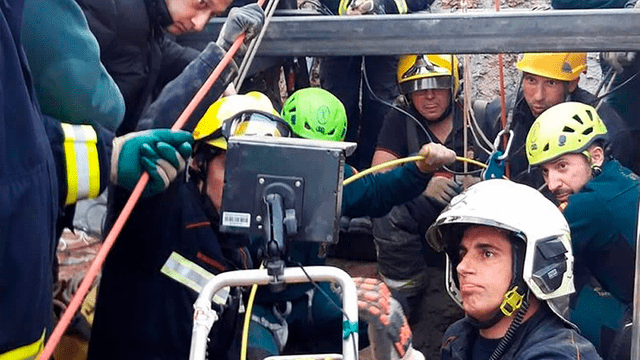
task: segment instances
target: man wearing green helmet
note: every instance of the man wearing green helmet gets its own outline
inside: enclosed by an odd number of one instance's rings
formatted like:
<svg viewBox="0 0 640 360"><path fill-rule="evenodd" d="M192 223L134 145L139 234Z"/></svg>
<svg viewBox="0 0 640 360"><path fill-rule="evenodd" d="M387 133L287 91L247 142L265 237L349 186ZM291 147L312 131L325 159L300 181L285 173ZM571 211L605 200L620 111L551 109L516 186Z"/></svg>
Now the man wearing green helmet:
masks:
<svg viewBox="0 0 640 360"><path fill-rule="evenodd" d="M289 285L285 291L272 294L267 287L258 290L250 330L249 350L258 355L278 355L288 343L306 343L310 352L334 352L340 349L340 333L331 330L339 328L343 314L332 306L309 284ZM382 216L394 206L410 200L422 192L434 171L443 165L455 162L455 153L439 144L428 144L421 149L420 154L425 156L424 160L408 164L386 173L367 175L343 187L342 214L349 217L370 216ZM320 88L306 88L297 91L290 96L282 107L282 117L291 127L295 136L314 140L343 141L347 126L346 113L343 104L332 94ZM292 264L321 265L325 261L319 243L291 242L288 246ZM352 176L356 170L345 163L345 178ZM338 299L331 291L327 283L321 283L320 287ZM281 307L274 307L274 304L287 304Z"/></svg>
<svg viewBox="0 0 640 360"><path fill-rule="evenodd" d="M633 295L635 242L638 211L639 177L606 153L607 129L594 108L585 104L574 102L565 102L552 107L541 114L532 125L526 139L526 153L530 166L539 167L547 186L558 202L570 226L573 248L576 259L575 266L576 298L571 307L571 319L581 330L583 335L593 342L600 354L606 359L629 359L629 337L625 343L624 335L630 336L630 327L624 328L630 318Z"/></svg>

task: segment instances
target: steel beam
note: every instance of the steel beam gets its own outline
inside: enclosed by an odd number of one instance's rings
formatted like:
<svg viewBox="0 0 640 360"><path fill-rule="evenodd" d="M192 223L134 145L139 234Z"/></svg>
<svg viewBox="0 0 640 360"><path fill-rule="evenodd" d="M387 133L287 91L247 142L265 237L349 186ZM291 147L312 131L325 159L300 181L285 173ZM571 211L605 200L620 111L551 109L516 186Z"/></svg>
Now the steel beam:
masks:
<svg viewBox="0 0 640 360"><path fill-rule="evenodd" d="M640 10L618 9L614 10L575 10L478 12L443 14L380 15L372 16L274 16L257 53L262 56L316 56L379 55L415 53L504 53L558 51L612 51L640 49ZM214 41L225 18L215 18L202 33L185 35L179 38L181 43L200 48L209 41ZM287 12L296 15L296 10Z"/></svg>

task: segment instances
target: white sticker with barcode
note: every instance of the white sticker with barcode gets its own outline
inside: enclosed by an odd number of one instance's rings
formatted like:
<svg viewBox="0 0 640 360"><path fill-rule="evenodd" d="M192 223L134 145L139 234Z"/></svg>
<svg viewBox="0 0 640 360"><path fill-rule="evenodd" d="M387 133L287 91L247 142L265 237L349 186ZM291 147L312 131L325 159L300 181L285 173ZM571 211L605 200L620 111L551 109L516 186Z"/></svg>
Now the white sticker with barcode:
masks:
<svg viewBox="0 0 640 360"><path fill-rule="evenodd" d="M227 212L223 212L222 226L250 228L250 223L251 216L249 213Z"/></svg>

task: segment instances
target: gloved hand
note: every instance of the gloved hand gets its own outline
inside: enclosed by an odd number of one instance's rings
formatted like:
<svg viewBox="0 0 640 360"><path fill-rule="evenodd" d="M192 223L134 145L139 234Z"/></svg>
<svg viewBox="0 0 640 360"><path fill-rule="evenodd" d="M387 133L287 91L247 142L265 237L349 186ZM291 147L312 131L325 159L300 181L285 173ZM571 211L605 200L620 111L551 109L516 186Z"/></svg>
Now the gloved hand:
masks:
<svg viewBox="0 0 640 360"><path fill-rule="evenodd" d="M383 1L379 0L354 0L347 9L347 15L355 15L378 14L384 14L386 13L384 8Z"/></svg>
<svg viewBox="0 0 640 360"><path fill-rule="evenodd" d="M451 179L441 176L434 176L428 183L426 188L423 193L426 196L435 200L439 203L446 206L451 200L451 199L462 191L462 187Z"/></svg>
<svg viewBox="0 0 640 360"><path fill-rule="evenodd" d="M445 165L451 164L456 161L456 153L452 150L440 144L433 143L429 143L422 146L418 154L425 157L425 160L417 161L416 164L419 170L424 173L433 172Z"/></svg>
<svg viewBox="0 0 640 360"><path fill-rule="evenodd" d="M157 129L131 133L113 139L113 148L111 162L111 182L128 190L133 190L144 170L149 173L150 179L143 193L144 196L151 196L159 193L168 187L178 174L185 169L187 157L191 156L193 140L191 133L183 131L174 131L167 129Z"/></svg>
<svg viewBox="0 0 640 360"><path fill-rule="evenodd" d="M400 303L394 299L385 283L377 279L369 278L353 278L357 289L359 318L367 322L369 336L376 360L424 360L423 354L412 348L412 333Z"/></svg>
<svg viewBox="0 0 640 360"><path fill-rule="evenodd" d="M625 67L629 65L635 60L636 56L636 52L603 52L603 58L608 64L612 66L612 67L616 73L621 73Z"/></svg>
<svg viewBox="0 0 640 360"><path fill-rule="evenodd" d="M215 43L227 52L233 43L242 33L246 33L245 44L255 37L261 30L265 20L264 10L258 4L254 3L240 7L235 7L231 9ZM239 51L239 53L247 52L244 44Z"/></svg>

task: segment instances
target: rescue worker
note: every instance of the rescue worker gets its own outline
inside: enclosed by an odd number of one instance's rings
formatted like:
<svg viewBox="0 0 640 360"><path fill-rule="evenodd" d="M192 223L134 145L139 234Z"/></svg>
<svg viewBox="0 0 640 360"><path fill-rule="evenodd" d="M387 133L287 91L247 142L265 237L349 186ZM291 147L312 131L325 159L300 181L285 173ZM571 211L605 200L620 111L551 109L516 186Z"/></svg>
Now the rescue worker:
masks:
<svg viewBox="0 0 640 360"><path fill-rule="evenodd" d="M430 245L446 254L448 268L446 282L450 295L465 311L466 317L449 326L442 338L441 360L460 359L600 359L592 344L582 337L565 317L568 295L574 292L572 268L573 258L569 226L558 209L535 189L503 179L492 179L475 184L452 200L428 231L427 238Z"/></svg>
<svg viewBox="0 0 640 360"><path fill-rule="evenodd" d="M539 188L543 186L542 178L536 170L530 172L524 150L525 137L536 118L547 109L553 106L566 101L574 101L592 105L596 99L594 95L579 87L580 75L587 70L587 53L525 53L515 66L522 72L521 91L508 97L507 104L514 104L512 111L512 122L510 128L513 132L512 144L506 159L509 165L510 179L522 183ZM608 127L612 154L624 164L628 164L635 155L629 152L625 146L635 140L631 138L627 127L617 113L605 103L599 108L598 113ZM485 121L494 123L494 128L492 135L493 139L502 128L500 117L500 100L496 99L488 104L484 113L488 117Z"/></svg>
<svg viewBox="0 0 640 360"><path fill-rule="evenodd" d="M466 154L464 140L463 105L458 96L461 88L457 57L451 55L414 54L402 56L398 64L397 80L401 94L396 103L400 110L391 111L385 119L373 159L373 166L417 153L423 143L439 143L455 151L457 155L484 160L486 156L471 142ZM411 201L393 208L387 216L373 220L373 234L378 256L380 272L393 294L403 305L410 323L416 322L418 314L414 312L422 301L422 297L427 286L426 271L428 265L433 266L444 261L423 247L422 235L453 196L463 189L462 179L471 183L478 180L479 171L474 177L454 176L450 171L437 171L429 181L423 193ZM450 168L464 176L462 163Z"/></svg>
<svg viewBox="0 0 640 360"><path fill-rule="evenodd" d="M375 98L391 102L398 96L398 89L394 79L398 58L397 56L342 56L322 58L320 66L320 86L338 97L345 106L348 118L348 126L346 141L357 142L358 147L353 155L348 158L347 162L360 170L370 166L375 149L377 138L382 126L386 114L392 110ZM403 14L428 11L434 0L320 0L324 8L328 9L334 14L342 16L390 14Z"/></svg>
<svg viewBox="0 0 640 360"><path fill-rule="evenodd" d="M73 1L32 1L13 0L0 4L0 39L2 51L1 99L0 133L3 149L0 153L0 194L3 210L0 216L0 258L0 324L0 359L35 359L51 330L53 285L55 274L53 270L57 240L63 225L63 212L78 199L97 194L107 183L108 146L101 128L117 127L124 113L124 102L115 84L100 64L97 43L89 31L81 11ZM73 101L92 99L86 103L78 104ZM75 50L70 54L66 45L72 46ZM46 57L40 57L39 51L46 52Z"/></svg>
<svg viewBox="0 0 640 360"><path fill-rule="evenodd" d="M592 341L604 359L629 359L631 329L627 326L630 320L633 299L635 243L638 212L639 178L606 152L608 130L593 107L581 103L567 102L552 107L540 115L533 124L526 140L526 154L531 165L540 168L547 186L559 203L561 209L570 226L573 250L576 258L575 267L575 278L578 294L571 307L571 321L578 325L583 335Z"/></svg>
<svg viewBox="0 0 640 360"><path fill-rule="evenodd" d="M190 265L196 265L214 274L229 270L253 268L246 246L248 239L222 234L218 231L224 173L226 142L221 129L223 123L242 122L236 129L256 129L258 133L287 136L289 129L286 123L280 119L266 96L258 93L225 97L214 103L196 126L192 138L189 133L164 130L134 132L114 142L112 181L119 186L110 189L117 195L131 192L143 170L170 169L174 171L161 171L168 176L163 186L145 188L145 194L133 211L104 265L89 348L89 359L183 359L188 357L193 323L193 306L198 294L180 282L180 277L169 278L160 271L164 264L175 253ZM215 305L217 310L224 309L219 320L214 324L210 336L209 352L221 360L239 357L239 323L240 289L234 287L226 298ZM191 150L193 142L193 157L186 176L181 174ZM162 157L165 161L157 161L150 148L158 155L169 154ZM150 134L167 143L148 140ZM117 207L108 211L120 212Z"/></svg>
<svg viewBox="0 0 640 360"><path fill-rule="evenodd" d="M86 15L90 28L98 40L101 51L101 59L108 71L115 80L125 99L126 109L124 120L116 134L121 135L134 130L144 113L167 83L176 78L199 54L197 50L179 45L170 37L193 31L201 31L212 16L222 15L230 4L229 0L193 1L171 0L77 0ZM246 32L248 41L258 33L264 21L264 13L256 3L230 11L225 27L215 44L211 43L205 48L200 56L210 64L217 64L240 32ZM226 80L217 82L214 87L224 90L232 78L236 68L230 65L222 74L220 78ZM200 119L208 107L203 104L194 112L193 125ZM207 104L211 104L217 98L212 98ZM182 111L183 106L174 111Z"/></svg>
<svg viewBox="0 0 640 360"><path fill-rule="evenodd" d="M342 313L328 303L325 297L316 291L311 284L288 285L284 292L273 293L265 287L259 289L252 317L249 345L257 355L267 356L280 355L288 343L297 345L297 351L316 353L340 352ZM424 160L409 164L383 174L370 174L343 187L342 214L350 217L363 216L382 216L394 206L410 200L422 192L433 172L445 164L450 164L455 161L455 153L439 144L426 144L420 150L420 154L425 156ZM290 126L295 137L327 141L344 141L347 124L347 118L344 106L334 95L320 88L304 88L293 93L286 101L281 112L282 117ZM291 242L288 247L291 266L304 265L321 265L325 263L325 250L319 243ZM331 290L328 283L321 283L321 287L328 293L333 294L335 303L341 302ZM355 169L345 163L345 179L355 174Z"/></svg>

